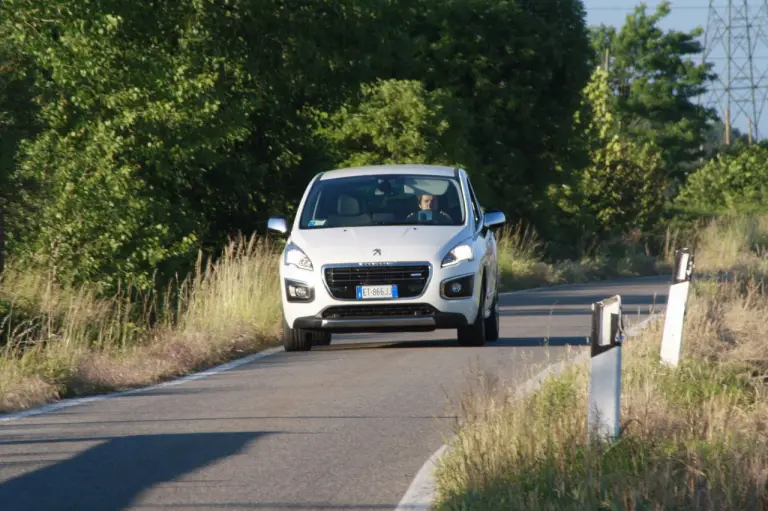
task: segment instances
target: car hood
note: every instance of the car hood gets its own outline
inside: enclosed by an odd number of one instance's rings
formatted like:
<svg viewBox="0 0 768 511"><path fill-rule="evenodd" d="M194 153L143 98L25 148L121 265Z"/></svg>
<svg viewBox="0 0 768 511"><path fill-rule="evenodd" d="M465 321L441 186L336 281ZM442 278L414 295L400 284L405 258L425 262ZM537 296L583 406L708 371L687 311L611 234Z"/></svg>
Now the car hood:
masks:
<svg viewBox="0 0 768 511"><path fill-rule="evenodd" d="M376 226L333 228L310 230L294 230L290 240L304 251L316 267L328 264L366 262L381 262L440 261L451 248L470 235L465 226ZM381 255L373 255L376 249L381 250Z"/></svg>

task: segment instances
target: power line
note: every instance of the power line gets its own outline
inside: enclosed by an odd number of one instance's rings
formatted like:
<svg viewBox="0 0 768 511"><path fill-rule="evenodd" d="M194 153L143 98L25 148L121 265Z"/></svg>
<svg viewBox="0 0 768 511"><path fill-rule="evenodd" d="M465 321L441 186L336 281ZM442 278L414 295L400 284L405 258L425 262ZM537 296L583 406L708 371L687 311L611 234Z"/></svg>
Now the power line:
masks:
<svg viewBox="0 0 768 511"><path fill-rule="evenodd" d="M749 136L753 141L759 139L758 129L761 117L768 98L768 65L761 64L768 49L768 0L760 0L757 6L751 8L748 0L729 0L728 6L717 6L710 0L707 27L705 35L702 61L723 60L724 64L715 70L718 76L714 87L710 88L707 101L709 106L718 106L726 125L726 142L730 143L730 129L737 120L747 120ZM723 50L726 57L718 59L709 56L716 49Z"/></svg>
<svg viewBox="0 0 768 511"><path fill-rule="evenodd" d="M630 12L634 12L637 8L634 6L629 6L625 7L617 6L602 5L600 6L593 6L585 8L588 11L609 11ZM680 5L670 4L670 10L674 11L683 10L690 10L699 11L708 10L710 7L706 5ZM724 5L716 6L716 8L726 8L727 4L722 4ZM646 6L651 9L656 7L656 5Z"/></svg>

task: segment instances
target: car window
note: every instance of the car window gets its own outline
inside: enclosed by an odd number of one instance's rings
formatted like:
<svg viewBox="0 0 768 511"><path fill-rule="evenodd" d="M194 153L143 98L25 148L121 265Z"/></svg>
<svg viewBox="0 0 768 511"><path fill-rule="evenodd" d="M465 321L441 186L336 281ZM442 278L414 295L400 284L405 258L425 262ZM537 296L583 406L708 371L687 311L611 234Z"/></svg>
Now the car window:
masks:
<svg viewBox="0 0 768 511"><path fill-rule="evenodd" d="M400 225L420 224L425 225L463 225L465 221L465 207L459 183L456 178L411 174L405 175L372 175L318 180L313 184L301 213L299 228L304 229L362 226Z"/></svg>

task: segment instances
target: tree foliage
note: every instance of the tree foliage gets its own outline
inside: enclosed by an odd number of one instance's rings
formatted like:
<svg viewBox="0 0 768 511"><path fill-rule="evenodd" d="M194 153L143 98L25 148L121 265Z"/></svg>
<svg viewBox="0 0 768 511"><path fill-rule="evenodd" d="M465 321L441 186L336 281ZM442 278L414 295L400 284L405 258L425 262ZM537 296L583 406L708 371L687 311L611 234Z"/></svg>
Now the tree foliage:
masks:
<svg viewBox="0 0 768 511"><path fill-rule="evenodd" d="M482 175L489 193L483 194L484 202L508 209L511 215L529 221L543 232L554 215L546 198L546 190L552 182L566 182L570 177L559 172L559 165L570 158L571 140L574 135L573 112L578 108L581 90L590 78L587 61L590 51L583 3L577 0L519 1L452 0L428 9L423 16L424 22L416 31L427 43L424 78L428 90L440 87L464 102L465 110L472 115L468 142L476 156L475 175Z"/></svg>
<svg viewBox="0 0 768 511"><path fill-rule="evenodd" d="M145 288L189 269L199 248L215 254L229 236L263 230L270 214L291 214L309 178L318 171L343 166L391 162L455 163L468 169L484 204L503 208L512 219L526 221L573 253L573 240L647 224L654 215L656 199L634 204L626 197L631 186L648 198L657 187L658 149L696 132L697 111L688 111L684 100L653 104L646 95L687 93L697 88L697 69L665 75L659 69L685 62L690 49L686 38L655 33L654 22L630 37L615 36L612 69L632 71L632 92L645 110L613 98L603 83L591 93L599 113L577 116L590 75L590 44L581 0L449 0L445 2L348 0L278 3L241 0L218 2L151 0L119 1L7 0L0 4L0 58L15 61L14 85L29 98L13 105L0 95L0 113L16 109L0 128L0 142L13 140L4 175L13 176L15 206L9 213L15 261L52 270L64 283L100 282L106 293L124 279ZM625 129L634 117L653 122L659 137ZM657 62L640 48L667 45L667 60ZM671 106L676 106L673 122L658 116ZM643 64L629 69L632 57ZM655 85L662 76L669 86ZM616 121L602 117L617 112Z"/></svg>
<svg viewBox="0 0 768 511"><path fill-rule="evenodd" d="M36 99L42 106L40 117L44 130L41 136L27 139L20 154L19 174L36 185L26 190L26 207L34 212L18 234L26 240L15 256L53 268L64 281L79 282L103 279L110 286L120 277L147 287L155 270L166 277L184 269L199 246L216 248L229 234L254 230L274 206L291 201L310 167L317 151L306 129L310 122L305 105L326 108L339 104L367 72L364 53L377 33L369 24L374 14L358 2L326 3L309 9L293 4L280 7L244 1L223 5L209 2L119 2L112 0L81 2L8 0L2 7L11 40L20 53L32 55L36 64ZM316 20L324 18L333 30L317 30ZM367 38L368 45L358 45L357 37Z"/></svg>
<svg viewBox="0 0 768 511"><path fill-rule="evenodd" d="M361 85L360 98L343 105L330 115L325 115L319 134L330 142L337 164L346 167L398 163L420 163L424 162L473 168L471 150L466 144L471 120L468 114L462 110L461 102L456 100L447 92L441 89L426 91L421 81L389 79Z"/></svg>
<svg viewBox="0 0 768 511"><path fill-rule="evenodd" d="M552 194L580 236L577 242L582 252L592 245L627 233L632 230L647 232L660 217L664 207L665 174L662 150L652 142L632 140L621 128L621 119L613 111L613 98L608 74L602 68L596 68L588 85L584 88L582 108L576 114L576 124L580 127L590 163L578 173L578 180L575 185L551 189Z"/></svg>
<svg viewBox="0 0 768 511"><path fill-rule="evenodd" d="M676 202L679 207L696 212L713 213L723 211L739 212L759 209L768 210L768 145L755 145L736 152L731 152L718 155L692 174L677 198Z"/></svg>
<svg viewBox="0 0 768 511"><path fill-rule="evenodd" d="M710 124L716 113L698 104L698 98L714 78L711 63L702 64L693 61L704 50L699 40L701 27L689 32L665 31L658 24L671 12L669 1L659 3L655 13L649 15L644 4L637 6L632 14L628 15L624 25L619 29L602 25L591 30L591 36L594 52L593 62L602 64L607 53L610 78L616 103L616 110L622 121L622 128L634 139L656 143L664 152L664 158L670 178L680 181L703 154L700 149L705 141Z"/></svg>

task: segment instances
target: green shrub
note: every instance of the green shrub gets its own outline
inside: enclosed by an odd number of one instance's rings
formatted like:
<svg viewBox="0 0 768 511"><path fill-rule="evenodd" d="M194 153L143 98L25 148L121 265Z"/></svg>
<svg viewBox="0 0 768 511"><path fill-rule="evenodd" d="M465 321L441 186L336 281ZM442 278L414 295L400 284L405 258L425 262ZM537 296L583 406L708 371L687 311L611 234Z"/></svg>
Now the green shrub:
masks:
<svg viewBox="0 0 768 511"><path fill-rule="evenodd" d="M752 146L737 154L723 154L717 156L691 175L675 201L681 209L708 214L718 211L730 211L747 213L768 210L768 147Z"/></svg>

